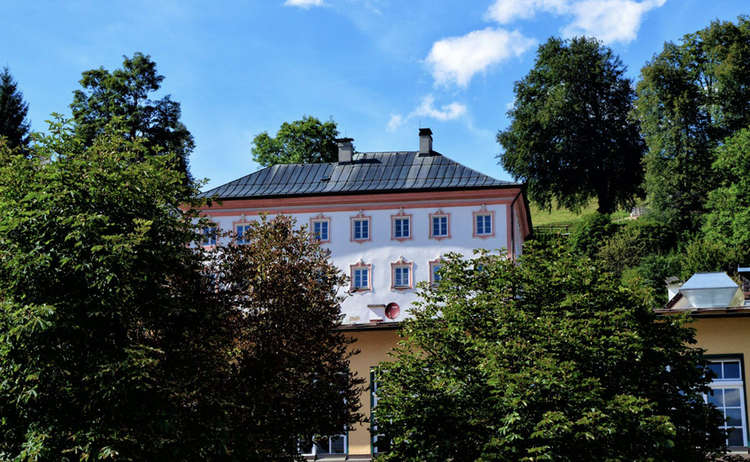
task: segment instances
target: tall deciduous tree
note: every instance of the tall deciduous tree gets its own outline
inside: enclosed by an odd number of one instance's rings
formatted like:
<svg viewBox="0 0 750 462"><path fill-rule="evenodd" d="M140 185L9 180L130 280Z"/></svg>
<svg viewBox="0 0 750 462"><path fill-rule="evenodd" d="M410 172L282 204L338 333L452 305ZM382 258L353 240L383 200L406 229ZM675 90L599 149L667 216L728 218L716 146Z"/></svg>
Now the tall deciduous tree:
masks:
<svg viewBox="0 0 750 462"><path fill-rule="evenodd" d="M160 89L164 76L158 74L155 62L147 55L137 52L132 58L124 57L122 68L111 72L103 68L84 71L80 83L83 88L74 92L74 97L71 107L77 135L87 143L92 143L97 136L103 133L107 126L114 123L120 127L128 140L143 138L152 153L175 153L174 168L185 175L186 181L190 180L189 167L189 156L194 147L193 137L181 121L181 106L168 95L156 100L151 99L150 95Z"/></svg>
<svg viewBox="0 0 750 462"><path fill-rule="evenodd" d="M515 104L508 114L512 123L507 129L499 132L497 138L504 151L500 156L502 166L516 178L526 182L530 198L544 207L550 207L553 199L561 206L574 210L597 197L599 213L610 213L620 206L630 205L639 189L642 177L641 161L645 148L637 127L628 117L633 106L634 92L630 80L624 76L625 68L619 58L596 40L582 37L564 41L553 37L539 47L534 67L525 78L515 84Z"/></svg>
<svg viewBox="0 0 750 462"><path fill-rule="evenodd" d="M391 451L381 460L407 462L517 460L595 461L612 460L705 461L725 449L720 415L701 395L709 389L702 351L695 348L694 332L682 318L658 318L640 295L619 285L618 280L589 259L578 257L555 247L544 249L529 247L518 264L497 256L483 255L471 260L455 254L442 266L440 284L422 290L422 302L402 328L404 339L391 362L383 362L378 372L378 403L374 413L378 432L391 441Z"/></svg>
<svg viewBox="0 0 750 462"><path fill-rule="evenodd" d="M195 229L208 225L185 200L184 176L174 170L172 154L153 155L144 139L129 140L120 132L107 132L84 144L63 125L56 123L27 156L9 148L5 140L0 140L0 411L0 458L10 460L165 460L288 461L299 459L297 443L316 434L340 433L345 425L357 420L357 384L348 369L348 341L334 329L340 324L337 289L343 278L320 247L284 217L254 225L244 237L248 244L240 248L223 240L211 251L196 244L204 237Z"/></svg>
<svg viewBox="0 0 750 462"><path fill-rule="evenodd" d="M271 137L266 131L255 136L252 142L253 160L264 167L276 164L336 162L337 158L337 145L335 140L339 134L336 123L332 120L322 122L313 116L304 116L302 119L282 124L275 137Z"/></svg>
<svg viewBox="0 0 750 462"><path fill-rule="evenodd" d="M6 66L0 74L0 136L7 138L10 145L16 147L27 147L30 141L29 137L30 125L27 119L28 105L23 99L23 94L18 90L16 81L12 77L8 68Z"/></svg>
<svg viewBox="0 0 750 462"><path fill-rule="evenodd" d="M689 231L698 229L709 191L715 187L717 179L711 168L714 158L714 149L721 141L735 132L750 125L750 19L741 15L736 23L715 21L705 29L684 36L678 44L669 42L641 71L641 80L638 84L637 113L647 145L645 185L650 206L676 228Z"/></svg>

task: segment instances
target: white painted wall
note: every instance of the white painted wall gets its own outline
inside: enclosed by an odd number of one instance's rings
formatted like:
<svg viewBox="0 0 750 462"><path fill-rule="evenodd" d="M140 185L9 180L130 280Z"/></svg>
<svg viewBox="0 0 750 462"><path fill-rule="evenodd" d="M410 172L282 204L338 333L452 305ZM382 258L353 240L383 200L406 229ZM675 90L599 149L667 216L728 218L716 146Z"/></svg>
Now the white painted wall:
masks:
<svg viewBox="0 0 750 462"><path fill-rule="evenodd" d="M508 242L505 204L491 204L486 206L486 211L494 211L494 238L473 238L473 212L480 210L481 205L472 205L441 208L442 212L450 214L450 238L439 240L429 239L429 214L437 212L438 208L425 208L404 204L403 212L412 215L412 239L404 241L391 240L391 216L399 213L400 209L372 210L364 209L363 213L371 218L371 240L362 243L350 241L350 218L357 215L359 211L345 211L327 212L322 215L330 218L330 242L322 245L330 249L333 263L350 277L350 266L361 260L366 264L372 265L372 291L348 294L348 286L340 291L346 298L342 305L345 324L368 323L373 315L367 305L385 305L395 301L400 307L400 314L394 321L400 321L409 315L409 306L416 300L417 289L391 290L391 263L403 258L413 264L414 282L429 281L429 262L448 252L456 252L469 256L478 248L494 250L506 249ZM242 214L238 212L237 216L226 216L212 217L222 230L231 230L234 222L239 221ZM319 216L318 212L292 214L299 226L308 225L311 218ZM521 245L519 217L515 217L516 230L517 256ZM257 215L248 215L246 219L257 219ZM392 321L385 317L384 322Z"/></svg>

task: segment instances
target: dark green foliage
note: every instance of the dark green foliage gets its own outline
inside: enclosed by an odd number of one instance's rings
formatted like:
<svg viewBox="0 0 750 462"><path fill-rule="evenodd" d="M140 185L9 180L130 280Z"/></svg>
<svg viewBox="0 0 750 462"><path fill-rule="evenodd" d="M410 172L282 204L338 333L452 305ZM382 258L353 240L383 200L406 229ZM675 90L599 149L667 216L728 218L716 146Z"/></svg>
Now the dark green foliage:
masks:
<svg viewBox="0 0 750 462"><path fill-rule="evenodd" d="M275 137L271 137L266 131L255 136L252 142L253 161L265 167L277 164L337 162L337 145L335 141L338 135L337 123L332 120L322 122L313 116L305 116L300 120L283 123Z"/></svg>
<svg viewBox="0 0 750 462"><path fill-rule="evenodd" d="M244 457L236 460L281 461L296 453L299 441L310 441L315 435L333 435L343 433L345 427L359 421L359 396L363 379L355 377L349 368L352 340L336 329L341 321L337 288L344 284L346 278L329 260L329 251L312 242L306 229L295 229L291 218L281 216L253 223L242 237L248 244L217 247L213 273L219 275L217 282L224 300L243 311L237 319L236 349L232 352L233 372L226 386L238 404L252 405L252 410L239 406L228 411L228 428L226 445Z"/></svg>
<svg viewBox="0 0 750 462"><path fill-rule="evenodd" d="M422 290L422 303L415 311L415 318L403 324L404 338L391 362L382 363L378 372L379 400L374 414L380 430L392 438L392 452L382 458L387 461L605 461L705 461L724 450L724 434L717 428L722 417L702 399L709 379L702 372L705 365L701 350L694 348L694 331L679 317L658 319L641 295L620 285L617 279L594 262L558 248L539 249L530 244L518 263L485 254L474 260L452 255L444 266L440 285Z"/></svg>
<svg viewBox="0 0 750 462"><path fill-rule="evenodd" d="M650 207L674 228L690 232L698 229L708 194L717 184L717 176L710 168L715 159L714 150L724 138L750 125L750 19L741 15L736 23L715 21L705 29L684 36L678 44L668 42L661 53L655 56L641 71L641 80L638 85L637 113L647 145L645 186Z"/></svg>
<svg viewBox="0 0 750 462"><path fill-rule="evenodd" d="M738 132L723 143L717 150L713 169L719 180L719 184L717 188L710 192L706 206L707 212L704 217L703 234L706 240L726 248L728 252L733 253L733 266L750 264L750 129L746 128Z"/></svg>
<svg viewBox="0 0 750 462"><path fill-rule="evenodd" d="M347 341L333 330L340 324L336 288L343 278L305 231L293 231L293 223L281 218L255 225L245 237L253 242L244 247L218 245L212 252L192 245L203 238L195 229L203 227L185 194L184 176L173 169L173 155L153 155L146 141L128 141L121 132L105 133L89 143L71 135L67 126L55 123L28 155L16 154L0 139L0 417L0 459L18 461L92 461L108 459L127 461L260 461L297 459L296 442L312 433L328 433L356 420L358 381L349 375Z"/></svg>
<svg viewBox="0 0 750 462"><path fill-rule="evenodd" d="M150 95L160 89L164 76L157 74L156 63L147 55L137 52L132 58L124 57L123 66L111 72L103 68L95 69L83 72L80 82L83 89L75 91L71 106L77 136L89 145L111 125L119 126L127 140L141 139L152 153L173 153L173 168L185 175L186 181L190 180L189 169L189 156L194 147L193 137L180 120L181 112L180 104L172 100L169 95L157 100L150 99Z"/></svg>
<svg viewBox="0 0 750 462"><path fill-rule="evenodd" d="M594 213L583 217L574 227L571 233L569 241L572 250L580 254L593 257L607 238L615 231L615 227L612 223L609 215L598 213Z"/></svg>
<svg viewBox="0 0 750 462"><path fill-rule="evenodd" d="M11 147L20 147L24 148L28 146L30 140L29 135L30 126L27 120L28 104L23 101L23 94L17 89L17 85L6 66L0 74L0 137L6 137Z"/></svg>
<svg viewBox="0 0 750 462"><path fill-rule="evenodd" d="M625 68L619 58L595 39L577 38L565 41L552 37L538 48L535 66L524 79L515 84L515 105L508 113L511 123L510 127L498 133L497 139L505 151L500 155L502 166L516 178L526 182L530 199L544 207L549 207L554 199L559 206L574 210L586 205L593 196L598 199L599 213L611 213L619 207L632 205L634 196L638 193L642 175L641 161L645 148L637 127L628 117L633 107L634 93L630 80L624 76Z"/></svg>
<svg viewBox="0 0 750 462"><path fill-rule="evenodd" d="M629 267L638 266L645 257L664 254L675 248L677 241L675 232L665 224L656 220L645 218L635 220L628 220L617 226L616 233L601 241L597 257L602 260L602 264L610 271L618 273Z"/></svg>

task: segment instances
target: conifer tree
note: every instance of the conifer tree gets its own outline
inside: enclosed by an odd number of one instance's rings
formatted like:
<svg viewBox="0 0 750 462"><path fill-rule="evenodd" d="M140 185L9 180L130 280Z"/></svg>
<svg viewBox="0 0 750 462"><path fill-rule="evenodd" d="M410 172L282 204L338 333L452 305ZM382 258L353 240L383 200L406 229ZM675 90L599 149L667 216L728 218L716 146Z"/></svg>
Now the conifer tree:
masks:
<svg viewBox="0 0 750 462"><path fill-rule="evenodd" d="M24 147L28 146L29 138L30 125L27 119L28 105L23 99L23 94L17 89L17 83L12 77L8 68L6 66L0 74L0 136L6 137L10 145L17 147L19 146Z"/></svg>

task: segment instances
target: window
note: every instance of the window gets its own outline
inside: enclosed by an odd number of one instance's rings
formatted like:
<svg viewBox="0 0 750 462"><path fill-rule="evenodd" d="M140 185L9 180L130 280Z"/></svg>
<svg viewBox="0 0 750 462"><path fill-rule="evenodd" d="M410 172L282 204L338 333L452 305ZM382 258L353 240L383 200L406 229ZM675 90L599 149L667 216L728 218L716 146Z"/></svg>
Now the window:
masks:
<svg viewBox="0 0 750 462"><path fill-rule="evenodd" d="M392 215L392 234L391 236L392 240L397 240L401 241L411 239L412 235L411 224L411 215L404 214L402 210L398 215Z"/></svg>
<svg viewBox="0 0 750 462"><path fill-rule="evenodd" d="M251 225L247 223L235 224L236 242L238 244L245 244L249 242L246 238L247 233L250 229Z"/></svg>
<svg viewBox="0 0 750 462"><path fill-rule="evenodd" d="M441 278L439 272L442 267L442 260L438 258L438 259L429 262L430 270L430 284L435 285L439 283Z"/></svg>
<svg viewBox="0 0 750 462"><path fill-rule="evenodd" d="M375 420L372 412L377 405L378 401L377 391L378 393L378 378L376 374L377 373L374 368L370 373L371 387L370 385L371 397L371 424L370 429L372 437L371 444L372 454L377 454L387 452L390 446L390 441L382 434L378 434L378 426Z"/></svg>
<svg viewBox="0 0 750 462"><path fill-rule="evenodd" d="M203 237L202 246L211 246L216 245L217 241L216 235L217 235L217 227L207 227L203 229Z"/></svg>
<svg viewBox="0 0 750 462"><path fill-rule="evenodd" d="M351 281L350 290L351 292L360 291L366 291L371 290L371 265L367 265L361 260L355 264L350 266L351 274Z"/></svg>
<svg viewBox="0 0 750 462"><path fill-rule="evenodd" d="M347 433L337 435L318 437L313 438L313 440L301 445L301 452L305 455L310 455L319 456L323 455L346 454L347 452Z"/></svg>
<svg viewBox="0 0 750 462"><path fill-rule="evenodd" d="M494 211L488 211L485 205L482 205L481 209L473 213L473 237L478 238L486 238L495 236L494 227Z"/></svg>
<svg viewBox="0 0 750 462"><path fill-rule="evenodd" d="M311 223L310 227L313 238L320 243L330 242L330 218L326 217L322 215L316 217L311 219L310 223Z"/></svg>
<svg viewBox="0 0 750 462"><path fill-rule="evenodd" d="M728 432L727 446L747 446L746 433L747 425L746 421L744 395L744 382L739 357L731 359L713 360L709 362L709 367L716 376L710 384L711 392L706 398L709 403L714 405L724 415L725 421L721 427Z"/></svg>
<svg viewBox="0 0 750 462"><path fill-rule="evenodd" d="M398 261L391 264L392 272L392 289L409 289L413 288L413 263L406 261L402 256Z"/></svg>
<svg viewBox="0 0 750 462"><path fill-rule="evenodd" d="M436 213L430 215L430 230L429 237L433 239L441 239L450 237L449 229L450 219L449 215L441 211L437 211Z"/></svg>
<svg viewBox="0 0 750 462"><path fill-rule="evenodd" d="M351 240L357 242L364 242L370 240L370 216L364 216L361 211L357 216L351 218Z"/></svg>

